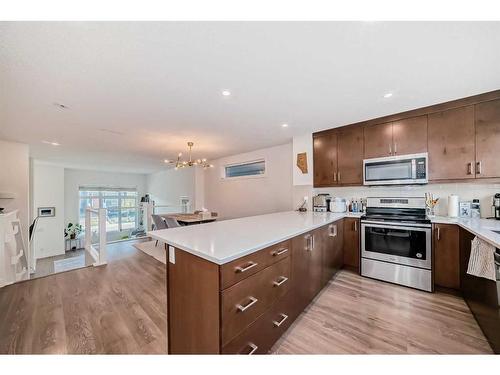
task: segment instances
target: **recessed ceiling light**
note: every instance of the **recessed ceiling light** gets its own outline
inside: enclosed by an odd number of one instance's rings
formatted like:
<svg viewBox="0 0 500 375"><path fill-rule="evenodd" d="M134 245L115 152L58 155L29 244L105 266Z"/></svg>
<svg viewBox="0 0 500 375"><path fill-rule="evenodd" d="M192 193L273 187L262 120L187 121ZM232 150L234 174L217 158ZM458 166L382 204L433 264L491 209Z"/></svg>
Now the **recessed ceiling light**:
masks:
<svg viewBox="0 0 500 375"><path fill-rule="evenodd" d="M285 128L289 126L287 123L285 123L281 125L284 129Z"/></svg>
<svg viewBox="0 0 500 375"><path fill-rule="evenodd" d="M393 93L391 92L384 94L384 98L389 98L393 96Z"/></svg>
<svg viewBox="0 0 500 375"><path fill-rule="evenodd" d="M59 146L60 144L60 143L53 141L47 141L46 140L42 141L43 143L52 145L53 146Z"/></svg>
<svg viewBox="0 0 500 375"><path fill-rule="evenodd" d="M226 97L231 95L231 92L228 90L223 90L222 93L223 96L227 96Z"/></svg>

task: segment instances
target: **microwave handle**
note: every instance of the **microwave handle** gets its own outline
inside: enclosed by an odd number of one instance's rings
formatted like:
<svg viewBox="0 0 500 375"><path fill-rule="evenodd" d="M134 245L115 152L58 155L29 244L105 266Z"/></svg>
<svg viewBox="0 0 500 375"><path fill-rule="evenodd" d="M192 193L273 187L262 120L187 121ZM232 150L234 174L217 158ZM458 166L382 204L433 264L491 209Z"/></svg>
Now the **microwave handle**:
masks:
<svg viewBox="0 0 500 375"><path fill-rule="evenodd" d="M411 163L411 167L412 179L416 179L417 175L416 177L416 159L412 159Z"/></svg>

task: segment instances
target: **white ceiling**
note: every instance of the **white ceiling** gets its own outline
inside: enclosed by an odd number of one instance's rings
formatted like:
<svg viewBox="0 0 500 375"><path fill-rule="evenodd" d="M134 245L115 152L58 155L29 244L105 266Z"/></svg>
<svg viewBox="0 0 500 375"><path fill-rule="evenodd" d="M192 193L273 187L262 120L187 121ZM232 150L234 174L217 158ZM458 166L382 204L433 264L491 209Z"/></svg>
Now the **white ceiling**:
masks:
<svg viewBox="0 0 500 375"><path fill-rule="evenodd" d="M165 167L161 161L186 150L186 141L195 141L194 156L213 158L289 142L293 135L337 126L500 88L500 22L447 22L429 23L407 22L128 22L80 22L12 23L2 22L0 26L0 138L30 143L32 157L77 167L148 173ZM62 143L58 148L41 142L45 140ZM222 89L228 89L234 94L229 97L221 96ZM70 108L63 111L52 103L62 103ZM383 99L386 92L394 92L393 98ZM289 128L282 128L281 123L289 123Z"/></svg>

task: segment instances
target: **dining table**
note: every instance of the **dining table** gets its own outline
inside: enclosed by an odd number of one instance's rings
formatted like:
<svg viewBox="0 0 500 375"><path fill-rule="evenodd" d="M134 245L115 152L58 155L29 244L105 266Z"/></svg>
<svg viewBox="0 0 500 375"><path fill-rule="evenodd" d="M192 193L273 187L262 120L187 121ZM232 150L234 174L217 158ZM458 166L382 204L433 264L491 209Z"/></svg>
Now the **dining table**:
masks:
<svg viewBox="0 0 500 375"><path fill-rule="evenodd" d="M176 219L179 224L186 226L191 225L213 222L217 220L217 216L204 217L200 214L196 213L171 213L167 214L160 214L159 216L164 217L162 218L168 217Z"/></svg>

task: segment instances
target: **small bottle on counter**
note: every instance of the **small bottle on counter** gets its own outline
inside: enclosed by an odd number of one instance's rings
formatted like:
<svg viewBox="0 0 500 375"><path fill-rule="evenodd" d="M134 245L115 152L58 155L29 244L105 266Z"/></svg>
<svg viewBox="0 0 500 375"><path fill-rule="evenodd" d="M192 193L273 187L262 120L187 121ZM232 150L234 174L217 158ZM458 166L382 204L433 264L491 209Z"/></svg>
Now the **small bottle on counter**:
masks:
<svg viewBox="0 0 500 375"><path fill-rule="evenodd" d="M471 207L471 218L475 218L478 219L481 217L480 208L480 204L479 199L473 199Z"/></svg>

